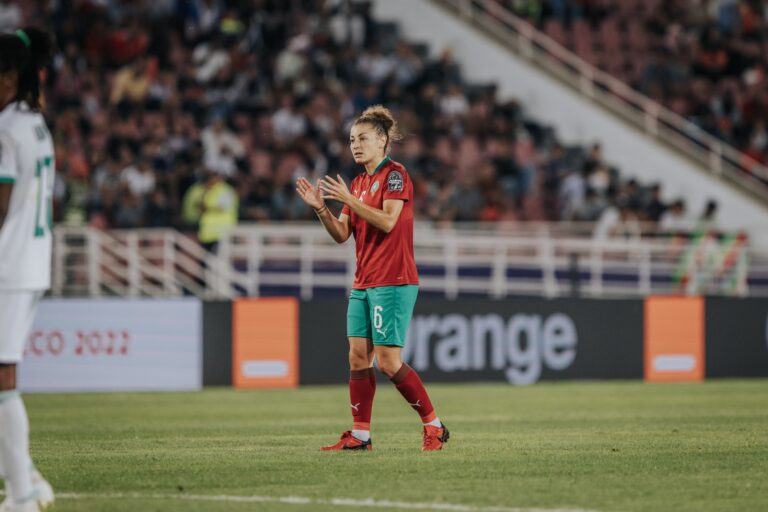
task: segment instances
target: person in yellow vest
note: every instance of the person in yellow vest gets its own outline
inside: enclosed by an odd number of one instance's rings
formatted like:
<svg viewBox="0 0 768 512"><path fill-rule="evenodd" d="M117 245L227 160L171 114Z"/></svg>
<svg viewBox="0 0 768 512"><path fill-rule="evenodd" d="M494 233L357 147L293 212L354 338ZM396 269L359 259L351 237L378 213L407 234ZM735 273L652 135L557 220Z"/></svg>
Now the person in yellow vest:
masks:
<svg viewBox="0 0 768 512"><path fill-rule="evenodd" d="M211 252L216 252L222 233L228 229L236 226L238 219L238 197L235 189L230 185L218 174L208 171L204 180L204 190L200 200L200 207L201 213L198 232L198 239L205 248Z"/></svg>
<svg viewBox="0 0 768 512"><path fill-rule="evenodd" d="M183 196L181 208L181 226L185 233L195 233L199 230L200 220L202 213L202 199L206 188L204 179L200 179L189 186Z"/></svg>

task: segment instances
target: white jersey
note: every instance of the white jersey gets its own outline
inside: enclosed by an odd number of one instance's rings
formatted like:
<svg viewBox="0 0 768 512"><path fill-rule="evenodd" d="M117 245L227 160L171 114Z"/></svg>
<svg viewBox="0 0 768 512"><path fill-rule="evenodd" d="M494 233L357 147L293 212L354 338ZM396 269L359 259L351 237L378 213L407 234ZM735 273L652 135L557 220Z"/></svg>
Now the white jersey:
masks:
<svg viewBox="0 0 768 512"><path fill-rule="evenodd" d="M12 102L0 114L0 183L13 183L9 209L0 231L0 290L48 290L51 281L52 227L52 202L54 179L54 151L51 135L41 114L33 111L23 102Z"/></svg>

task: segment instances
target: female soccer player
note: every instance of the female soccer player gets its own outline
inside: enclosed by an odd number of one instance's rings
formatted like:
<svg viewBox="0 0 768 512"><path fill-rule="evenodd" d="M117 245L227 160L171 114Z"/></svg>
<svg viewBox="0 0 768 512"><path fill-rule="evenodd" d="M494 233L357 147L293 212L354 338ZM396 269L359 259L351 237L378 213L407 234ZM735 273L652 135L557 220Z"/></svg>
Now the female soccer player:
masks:
<svg viewBox="0 0 768 512"><path fill-rule="evenodd" d="M54 170L53 141L40 110L41 106L40 73L48 65L53 53L53 38L45 32L31 28L0 36L0 468L6 483L6 499L0 507L0 512L36 512L52 504L54 499L51 487L34 467L29 454L29 427L25 408L16 387L16 365L20 362L39 299L50 285L52 238L50 229Z"/></svg>
<svg viewBox="0 0 768 512"><path fill-rule="evenodd" d="M417 373L400 359L418 290L418 277L413 252L413 185L405 168L388 157L391 142L401 138L396 122L388 109L381 106L367 108L353 124L350 134L350 146L355 162L364 166L365 170L353 180L350 189L339 175L336 179L327 176L314 186L301 177L297 183L297 191L304 201L313 208L326 230L336 242L343 243L353 234L356 242L357 269L348 305L347 332L349 342L350 394L353 422L352 430L343 433L339 442L321 450L370 450L372 446L370 435L371 412L376 385L373 363L374 355L378 368L390 379L412 408L420 415L423 425L423 451L440 450L449 437L449 432L437 417L428 395ZM332 216L325 203L326 199L336 200L344 205L339 218Z"/></svg>

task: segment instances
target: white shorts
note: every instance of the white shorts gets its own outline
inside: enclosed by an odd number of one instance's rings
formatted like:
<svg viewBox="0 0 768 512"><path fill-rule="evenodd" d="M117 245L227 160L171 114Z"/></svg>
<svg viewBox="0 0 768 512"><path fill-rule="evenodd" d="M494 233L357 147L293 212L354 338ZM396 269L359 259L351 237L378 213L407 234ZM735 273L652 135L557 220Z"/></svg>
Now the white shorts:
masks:
<svg viewBox="0 0 768 512"><path fill-rule="evenodd" d="M33 323L38 302L45 293L41 290L24 290L20 291L0 290L0 363L17 363L21 361L27 339Z"/></svg>

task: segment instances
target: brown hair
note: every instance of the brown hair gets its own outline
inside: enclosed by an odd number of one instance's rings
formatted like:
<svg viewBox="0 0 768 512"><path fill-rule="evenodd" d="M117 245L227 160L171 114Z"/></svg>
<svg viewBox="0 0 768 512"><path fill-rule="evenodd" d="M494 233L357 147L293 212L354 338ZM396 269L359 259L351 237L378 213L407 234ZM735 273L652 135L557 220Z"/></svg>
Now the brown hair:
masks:
<svg viewBox="0 0 768 512"><path fill-rule="evenodd" d="M390 142L402 140L403 136L401 133L397 122L389 109L381 105L375 105L368 108L355 120L354 125L363 124L370 124L379 135L385 136L387 140L384 149L384 153L387 154L390 148Z"/></svg>

